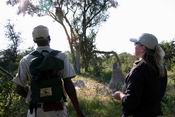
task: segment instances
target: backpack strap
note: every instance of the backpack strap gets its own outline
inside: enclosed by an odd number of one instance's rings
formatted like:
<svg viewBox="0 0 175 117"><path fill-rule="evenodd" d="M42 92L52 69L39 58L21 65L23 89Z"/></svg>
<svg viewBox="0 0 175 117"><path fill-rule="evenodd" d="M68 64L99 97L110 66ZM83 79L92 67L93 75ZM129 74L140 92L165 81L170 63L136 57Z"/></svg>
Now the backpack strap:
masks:
<svg viewBox="0 0 175 117"><path fill-rule="evenodd" d="M49 53L51 56L55 56L62 51L52 50L54 51L52 51Z"/></svg>
<svg viewBox="0 0 175 117"><path fill-rule="evenodd" d="M31 53L29 54L34 56L36 57L40 57L43 56L41 53L35 50L36 51L34 51Z"/></svg>
<svg viewBox="0 0 175 117"><path fill-rule="evenodd" d="M34 71L40 70L38 69L43 70L51 69L49 68L52 67L58 69L63 69L64 67L64 62L58 58L56 58L56 55L61 51L54 50L50 52L50 53L46 50L41 51L43 52L34 51L30 54L34 56L38 59L36 59L31 63L30 68L31 73L37 73ZM44 53L47 53L48 52L48 54L44 55ZM55 63L52 62L54 61ZM53 65L50 65L51 64ZM36 66L38 67L35 67Z"/></svg>
<svg viewBox="0 0 175 117"><path fill-rule="evenodd" d="M52 56L56 56L57 54L61 52L62 51L54 50L49 53L47 50L42 50L42 52L41 53L36 50L34 51L30 54L36 57L40 57L44 55L43 54L44 52L48 53Z"/></svg>

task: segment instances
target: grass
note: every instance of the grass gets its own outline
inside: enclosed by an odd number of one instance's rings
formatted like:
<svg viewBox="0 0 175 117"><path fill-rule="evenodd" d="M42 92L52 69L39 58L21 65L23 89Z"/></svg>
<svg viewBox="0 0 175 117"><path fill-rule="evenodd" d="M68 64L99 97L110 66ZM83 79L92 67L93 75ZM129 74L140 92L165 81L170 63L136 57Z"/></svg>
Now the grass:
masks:
<svg viewBox="0 0 175 117"><path fill-rule="evenodd" d="M104 85L109 79L93 77L94 76L82 75L77 75L77 76L73 81L81 80L86 84L84 88L77 89L77 94L80 104L81 108L83 111L86 117L120 117L122 107L120 103L114 100L111 96L111 92L108 88L107 85ZM175 74L173 73L168 73L168 84L166 94L164 97L163 102L163 107L164 117L175 117L175 85L173 80L171 79L175 77ZM17 98L15 98L16 101L14 102L10 108L11 112L7 114L11 117L17 117L15 116L21 117L25 117L26 115L27 107L24 102L24 100L21 100ZM66 103L70 117L76 117L75 111L68 97L68 102ZM0 117L3 115L0 110Z"/></svg>
<svg viewBox="0 0 175 117"><path fill-rule="evenodd" d="M175 117L175 73L171 72L168 72L168 83L166 93L164 97L162 102L163 108L164 113L165 117Z"/></svg>
<svg viewBox="0 0 175 117"><path fill-rule="evenodd" d="M81 106L83 111L86 116L87 117L116 117L120 115L121 111L121 104L115 101L114 100L111 96L111 92L110 91L107 87L100 83L95 80L94 80L89 77L85 77L79 76L74 79L76 80L82 80L86 83L86 87L77 90L77 94L79 99L80 105ZM72 117L76 117L75 111L74 110L69 100L67 107L68 105L68 110L71 116Z"/></svg>
<svg viewBox="0 0 175 117"><path fill-rule="evenodd" d="M121 112L121 108L122 108L120 103L115 101L111 96L111 93L101 80L96 80L96 77L95 79L91 76L88 77L88 75L82 76L78 75L74 80L74 81L78 80L82 80L85 82L86 86L87 87L82 88L77 90L78 100L79 98L80 105L86 117L120 117ZM164 96L163 103L163 108L164 116L167 117L174 117L175 115L175 87L174 81L172 81L171 77L175 78L175 74L170 74L169 72L168 77L168 83L166 95ZM71 117L76 117L76 115L71 103L70 104L70 100L69 99L67 105L69 113Z"/></svg>
<svg viewBox="0 0 175 117"><path fill-rule="evenodd" d="M170 96L171 95L175 96L175 73L171 72L168 72L168 83L167 92Z"/></svg>

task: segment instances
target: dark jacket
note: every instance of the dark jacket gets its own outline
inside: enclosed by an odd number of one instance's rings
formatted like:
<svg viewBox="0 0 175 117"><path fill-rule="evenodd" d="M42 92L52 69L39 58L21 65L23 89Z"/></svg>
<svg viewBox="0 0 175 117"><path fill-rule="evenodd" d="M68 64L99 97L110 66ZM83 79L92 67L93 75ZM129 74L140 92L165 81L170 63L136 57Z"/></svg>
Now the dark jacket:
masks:
<svg viewBox="0 0 175 117"><path fill-rule="evenodd" d="M141 61L136 64L136 65L130 72L127 76L125 82L125 89L124 93L127 95L122 99L123 111L123 117L126 117L130 115L134 117L155 117L159 115L162 115L161 106L161 101L165 93L167 82L167 73L165 77L163 77L159 78L153 70L153 69L148 66L144 61Z"/></svg>

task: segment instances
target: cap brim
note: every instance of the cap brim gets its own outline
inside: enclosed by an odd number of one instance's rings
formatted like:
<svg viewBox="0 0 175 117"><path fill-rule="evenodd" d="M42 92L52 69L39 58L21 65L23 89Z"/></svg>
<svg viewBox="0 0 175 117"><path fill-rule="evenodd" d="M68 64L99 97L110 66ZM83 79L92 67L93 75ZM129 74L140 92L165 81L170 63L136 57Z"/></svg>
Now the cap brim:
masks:
<svg viewBox="0 0 175 117"><path fill-rule="evenodd" d="M139 41L138 40L134 38L131 38L130 41L135 43Z"/></svg>

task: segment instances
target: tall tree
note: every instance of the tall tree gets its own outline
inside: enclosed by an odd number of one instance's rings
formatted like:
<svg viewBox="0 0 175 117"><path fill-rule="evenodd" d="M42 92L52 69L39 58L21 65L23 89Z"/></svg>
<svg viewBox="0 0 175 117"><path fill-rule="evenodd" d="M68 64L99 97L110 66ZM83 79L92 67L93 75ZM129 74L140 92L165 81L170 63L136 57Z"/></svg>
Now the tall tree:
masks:
<svg viewBox="0 0 175 117"><path fill-rule="evenodd" d="M37 14L39 16L48 15L50 16L62 26L67 36L68 41L72 55L72 59L74 62L74 67L76 68L77 72L80 72L80 55L81 57L83 62L83 66L86 70L88 68L89 52L90 52L94 49L95 45L94 46L95 38L96 34L101 23L107 20L108 16L108 14L107 10L112 7L116 7L118 3L113 0L40 0L36 1L24 0L20 0L19 12L17 13L27 13L31 15ZM13 6L19 2L16 0L8 0L6 4L10 4Z"/></svg>
<svg viewBox="0 0 175 117"><path fill-rule="evenodd" d="M10 80L6 78L8 77L12 78L13 75L10 74L14 74L17 68L17 59L18 49L20 42L21 38L20 37L20 33L15 31L14 25L9 19L7 23L5 26L5 35L7 38L9 42L9 45L7 49L0 51L0 68L1 66L0 73L0 81L2 85L0 85L0 92L1 90L0 97L1 102L0 106L1 110L0 112L0 116L6 117L10 116L10 114L13 110L14 109L10 108L13 103L14 91L13 83L8 81Z"/></svg>
<svg viewBox="0 0 175 117"><path fill-rule="evenodd" d="M2 67L11 72L15 69L13 69L13 64L14 64L17 58L18 48L21 41L21 36L20 38L21 33L19 32L15 32L14 24L10 22L12 21L8 20L6 25L5 26L5 35L7 38L9 42L9 44L7 49L0 52L1 60L0 58L0 63Z"/></svg>

